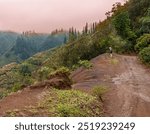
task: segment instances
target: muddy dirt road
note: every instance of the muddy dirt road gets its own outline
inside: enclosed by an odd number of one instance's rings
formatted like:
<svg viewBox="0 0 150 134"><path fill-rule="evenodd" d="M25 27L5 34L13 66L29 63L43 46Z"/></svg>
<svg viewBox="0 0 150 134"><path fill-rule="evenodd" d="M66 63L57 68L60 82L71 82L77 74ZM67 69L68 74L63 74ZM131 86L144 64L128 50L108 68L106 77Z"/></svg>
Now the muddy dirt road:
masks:
<svg viewBox="0 0 150 134"><path fill-rule="evenodd" d="M87 91L96 85L103 85L107 87L108 87L108 91L104 96L104 106L105 116L150 116L150 69L147 68L139 62L136 56L129 56L115 55L111 60L108 54L107 54L100 56L92 60L94 66L93 68L89 70L81 68L74 72L71 77L72 77L74 81L74 85L72 87L76 89L83 89Z"/></svg>

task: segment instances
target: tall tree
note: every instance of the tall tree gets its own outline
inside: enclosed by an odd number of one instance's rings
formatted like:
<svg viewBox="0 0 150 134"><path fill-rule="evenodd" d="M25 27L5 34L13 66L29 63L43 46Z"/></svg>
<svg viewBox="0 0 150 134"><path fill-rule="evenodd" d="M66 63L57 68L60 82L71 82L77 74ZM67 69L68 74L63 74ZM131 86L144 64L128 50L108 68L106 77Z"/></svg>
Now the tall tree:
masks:
<svg viewBox="0 0 150 134"><path fill-rule="evenodd" d="M125 12L122 12L115 16L114 21L113 20L115 28L117 32L121 37L125 39L134 38L135 36L136 35L132 32L130 23L130 19L127 11L123 11Z"/></svg>
<svg viewBox="0 0 150 134"><path fill-rule="evenodd" d="M85 28L85 34L88 34L88 23L86 23Z"/></svg>

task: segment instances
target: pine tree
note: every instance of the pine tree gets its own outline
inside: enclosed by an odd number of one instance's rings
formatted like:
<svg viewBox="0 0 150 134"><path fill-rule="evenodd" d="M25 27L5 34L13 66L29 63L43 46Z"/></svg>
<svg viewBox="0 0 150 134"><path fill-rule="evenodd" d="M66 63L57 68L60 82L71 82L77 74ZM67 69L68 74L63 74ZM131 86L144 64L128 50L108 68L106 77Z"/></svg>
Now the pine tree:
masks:
<svg viewBox="0 0 150 134"><path fill-rule="evenodd" d="M85 28L85 34L88 34L88 23L86 23Z"/></svg>

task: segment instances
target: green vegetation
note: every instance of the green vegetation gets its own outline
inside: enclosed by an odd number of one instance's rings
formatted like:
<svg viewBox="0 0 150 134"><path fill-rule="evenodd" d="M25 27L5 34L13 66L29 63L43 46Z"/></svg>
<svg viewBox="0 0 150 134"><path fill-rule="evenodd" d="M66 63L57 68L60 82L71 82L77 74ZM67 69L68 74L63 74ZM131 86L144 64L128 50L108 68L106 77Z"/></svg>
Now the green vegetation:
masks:
<svg viewBox="0 0 150 134"><path fill-rule="evenodd" d="M135 50L138 52L142 51L144 48L150 46L150 34L145 34L143 35L139 38L137 40L137 44L135 46Z"/></svg>
<svg viewBox="0 0 150 134"><path fill-rule="evenodd" d="M150 33L150 8L148 8L147 13L147 15L146 16L141 18L140 20L141 26L140 33L143 33L141 34L146 33Z"/></svg>
<svg viewBox="0 0 150 134"><path fill-rule="evenodd" d="M12 91L14 92L18 92L16 91L21 90L22 86L20 83L18 83L14 84L14 86L12 87Z"/></svg>
<svg viewBox="0 0 150 134"><path fill-rule="evenodd" d="M108 89L106 87L102 86L97 86L95 87L94 87L92 91L94 96L96 96L99 100L103 102L102 96Z"/></svg>
<svg viewBox="0 0 150 134"><path fill-rule="evenodd" d="M47 67L43 67L41 68L37 71L39 80L40 81L47 79L51 71L52 73L53 70Z"/></svg>
<svg viewBox="0 0 150 134"><path fill-rule="evenodd" d="M5 32L0 32L0 66L2 66L8 64L12 62L16 62L19 63L24 60L30 57L39 52L54 48L55 47L57 47L63 44L64 42L64 38L68 39L66 33L61 33L52 35L44 34L40 34L32 33L24 34L26 33L21 34Z"/></svg>
<svg viewBox="0 0 150 134"><path fill-rule="evenodd" d="M139 55L142 61L145 63L150 65L150 47L147 47L145 48L141 51L140 51Z"/></svg>
<svg viewBox="0 0 150 134"><path fill-rule="evenodd" d="M146 34L142 35L138 40L137 38L137 44L135 45L135 49L137 52L138 54L139 52L139 56L141 60L141 61L147 64L150 64L150 48L149 50L150 46L150 34Z"/></svg>
<svg viewBox="0 0 150 134"><path fill-rule="evenodd" d="M9 93L7 90L3 90L1 91L0 92L0 99L1 99L7 96Z"/></svg>
<svg viewBox="0 0 150 134"><path fill-rule="evenodd" d="M52 71L49 75L49 77L53 77L53 76L65 74L69 76L70 74L70 70L66 67L61 67L57 69L58 70Z"/></svg>
<svg viewBox="0 0 150 134"><path fill-rule="evenodd" d="M83 66L83 67L88 69L92 68L92 63L91 63L87 60L86 60L81 61L80 59L79 64L79 66Z"/></svg>
<svg viewBox="0 0 150 134"><path fill-rule="evenodd" d="M68 91L64 92L58 92L57 94L59 99L58 102L58 107L57 105L56 110L58 110L58 115L65 117L72 116L86 116L90 115L91 110L90 109L89 107L89 111L88 109L88 105L90 107L90 105L93 101L94 103L94 98L92 96L82 93L79 91Z"/></svg>
<svg viewBox="0 0 150 134"><path fill-rule="evenodd" d="M30 64L23 63L23 65L22 63L19 67L19 71L23 76L30 75L31 75L31 69Z"/></svg>
<svg viewBox="0 0 150 134"><path fill-rule="evenodd" d="M114 25L118 35L120 35L122 38L126 39L131 40L134 38L135 38L135 34L131 29L131 22L129 21L131 21L129 17L129 15L127 11L123 12L122 12L118 14L114 17Z"/></svg>
<svg viewBox="0 0 150 134"><path fill-rule="evenodd" d="M71 68L76 69L80 67L83 67L87 69L91 69L93 66L93 65L90 61L86 60L80 60L77 65L75 65Z"/></svg>

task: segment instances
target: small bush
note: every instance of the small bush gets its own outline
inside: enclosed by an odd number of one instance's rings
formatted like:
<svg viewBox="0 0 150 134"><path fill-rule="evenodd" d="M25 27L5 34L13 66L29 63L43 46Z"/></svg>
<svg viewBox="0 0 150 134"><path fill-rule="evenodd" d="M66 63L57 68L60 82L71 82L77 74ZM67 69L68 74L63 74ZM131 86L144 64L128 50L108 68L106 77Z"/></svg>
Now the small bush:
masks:
<svg viewBox="0 0 150 134"><path fill-rule="evenodd" d="M53 71L53 69L47 67L43 67L39 70L38 71L38 77L40 81L48 78L48 77L51 71L52 73Z"/></svg>
<svg viewBox="0 0 150 134"><path fill-rule="evenodd" d="M0 99L4 98L4 97L8 96L9 92L8 90L3 90L5 91L0 91Z"/></svg>
<svg viewBox="0 0 150 134"><path fill-rule="evenodd" d="M68 76L70 75L70 70L66 67L62 67L60 68L59 68L56 70L50 73L50 76L52 76L64 74Z"/></svg>
<svg viewBox="0 0 150 134"><path fill-rule="evenodd" d="M30 85L34 83L34 79L30 76L27 75L22 77L22 83L21 81L22 85L26 86Z"/></svg>
<svg viewBox="0 0 150 134"><path fill-rule="evenodd" d="M146 47L148 48L144 48L139 54L141 60L145 63L150 64L150 47Z"/></svg>
<svg viewBox="0 0 150 134"><path fill-rule="evenodd" d="M103 101L102 96L107 90L107 88L103 86L95 86L92 91L93 92L93 96L94 94L97 98L98 96L98 100L99 98L102 102Z"/></svg>
<svg viewBox="0 0 150 134"><path fill-rule="evenodd" d="M0 99L4 98L3 97L3 93L1 91L0 93Z"/></svg>
<svg viewBox="0 0 150 134"><path fill-rule="evenodd" d="M31 71L32 72L30 64L24 63L19 66L19 70L20 74L24 75L22 76L31 75Z"/></svg>
<svg viewBox="0 0 150 134"><path fill-rule="evenodd" d="M26 61L30 64L37 66L41 66L42 65L42 61L39 59L37 59L33 57L29 59Z"/></svg>
<svg viewBox="0 0 150 134"><path fill-rule="evenodd" d="M14 84L13 88L12 86L12 91L14 92L18 92L16 91L21 90L22 85L19 83L15 83L17 84Z"/></svg>
<svg viewBox="0 0 150 134"><path fill-rule="evenodd" d="M93 67L92 63L90 61L86 60L81 60L77 63L79 63L79 66L83 66L84 68L89 69Z"/></svg>
<svg viewBox="0 0 150 134"><path fill-rule="evenodd" d="M81 60L77 63L79 64L77 64L72 67L73 69L74 70L80 67L83 67L87 69L91 69L93 66L93 65L90 61L86 60Z"/></svg>
<svg viewBox="0 0 150 134"><path fill-rule="evenodd" d="M4 93L2 92L0 92L0 98L1 100L4 96Z"/></svg>

